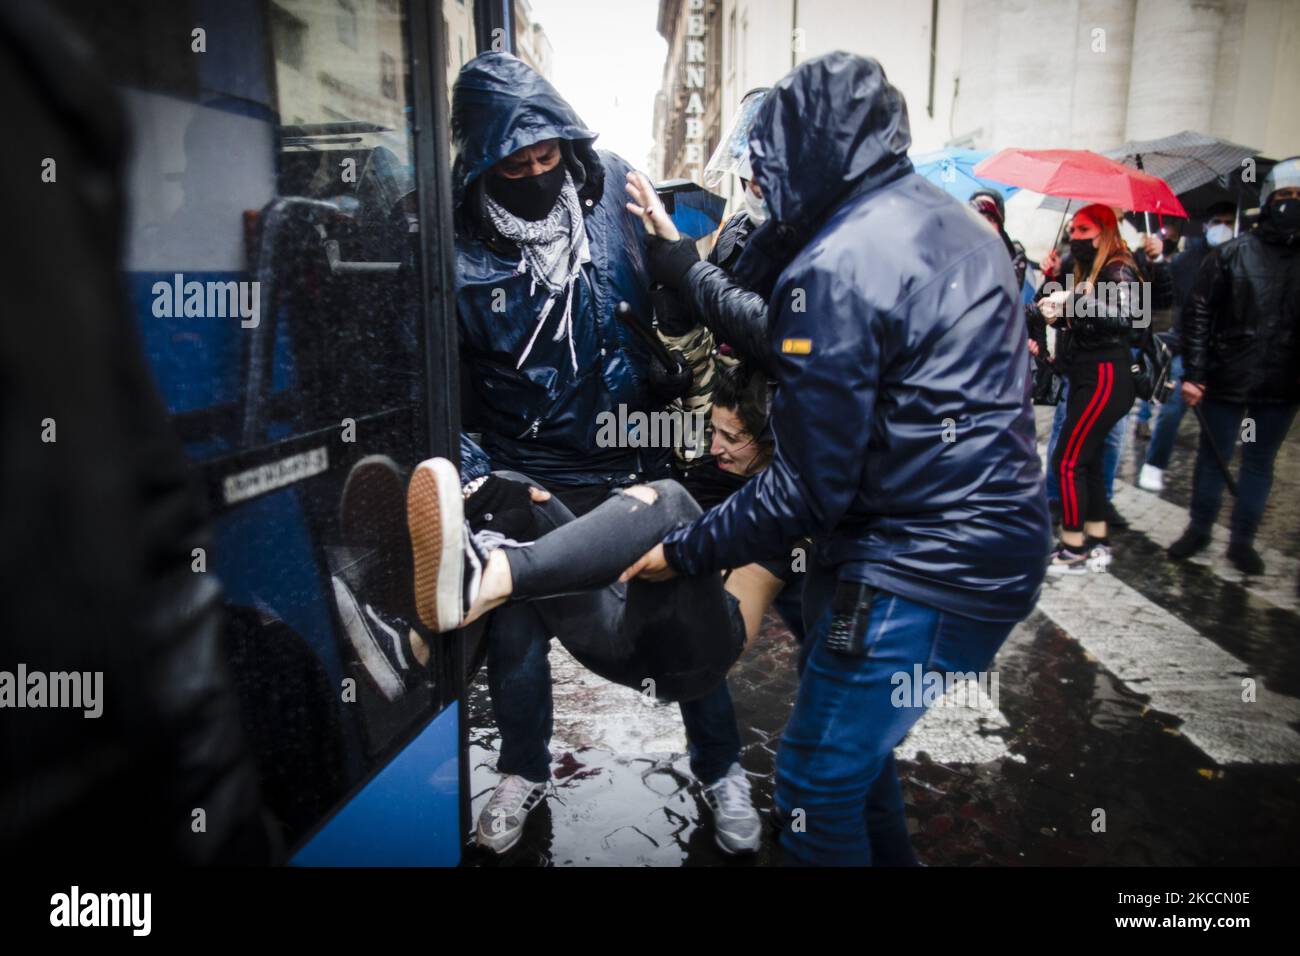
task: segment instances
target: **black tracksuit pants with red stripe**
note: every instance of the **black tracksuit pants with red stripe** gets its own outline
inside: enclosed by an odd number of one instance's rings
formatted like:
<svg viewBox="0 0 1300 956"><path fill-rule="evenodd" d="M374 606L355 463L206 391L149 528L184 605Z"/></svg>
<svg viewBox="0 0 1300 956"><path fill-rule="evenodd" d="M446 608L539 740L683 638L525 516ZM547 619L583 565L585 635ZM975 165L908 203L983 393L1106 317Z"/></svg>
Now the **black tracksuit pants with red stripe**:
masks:
<svg viewBox="0 0 1300 956"><path fill-rule="evenodd" d="M1066 417L1051 465L1060 481L1063 531L1082 531L1085 522L1105 521L1107 503L1103 471L1105 436L1130 409L1135 399L1129 350L1125 347L1077 352L1070 356L1067 375L1069 382Z"/></svg>

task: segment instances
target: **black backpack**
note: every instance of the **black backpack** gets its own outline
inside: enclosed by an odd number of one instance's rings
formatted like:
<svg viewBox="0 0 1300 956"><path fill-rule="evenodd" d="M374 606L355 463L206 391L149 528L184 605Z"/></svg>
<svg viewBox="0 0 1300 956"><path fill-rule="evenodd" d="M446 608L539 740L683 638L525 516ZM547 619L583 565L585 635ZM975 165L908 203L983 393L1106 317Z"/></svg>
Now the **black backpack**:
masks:
<svg viewBox="0 0 1300 956"><path fill-rule="evenodd" d="M1132 348L1133 362L1131 370L1137 398L1162 404L1169 399L1173 385L1170 374L1173 355L1166 338L1167 333L1155 334L1148 328L1140 330L1141 338ZM1139 334L1139 330L1135 330L1135 335Z"/></svg>

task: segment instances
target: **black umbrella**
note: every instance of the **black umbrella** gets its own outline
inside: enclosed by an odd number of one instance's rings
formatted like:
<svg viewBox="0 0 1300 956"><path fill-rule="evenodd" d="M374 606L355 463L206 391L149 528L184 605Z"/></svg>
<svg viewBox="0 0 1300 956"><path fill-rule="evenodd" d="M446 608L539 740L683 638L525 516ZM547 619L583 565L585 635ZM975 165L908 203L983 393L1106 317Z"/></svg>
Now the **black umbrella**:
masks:
<svg viewBox="0 0 1300 956"><path fill-rule="evenodd" d="M1249 168L1253 181L1261 179L1265 170L1242 163L1258 156L1258 150L1197 132L1184 131L1173 135L1150 140L1128 142L1119 147L1100 152L1105 156L1163 179L1180 198L1185 194L1204 186L1218 184L1220 189L1231 190L1233 182L1243 182L1243 175ZM1041 204L1041 208L1064 209L1066 200L1048 196Z"/></svg>

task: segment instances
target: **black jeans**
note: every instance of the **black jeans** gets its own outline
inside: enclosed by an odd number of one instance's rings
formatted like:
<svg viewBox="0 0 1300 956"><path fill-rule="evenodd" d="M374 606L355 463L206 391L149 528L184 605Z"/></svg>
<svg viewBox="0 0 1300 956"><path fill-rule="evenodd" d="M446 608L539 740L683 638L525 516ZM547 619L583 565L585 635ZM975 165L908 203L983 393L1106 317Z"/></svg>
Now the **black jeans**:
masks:
<svg viewBox="0 0 1300 956"><path fill-rule="evenodd" d="M1066 417L1053 453L1052 469L1058 478L1061 498L1063 531L1081 532L1085 522L1104 522L1107 510L1104 459L1106 437L1118 421L1130 410L1135 398L1128 348L1079 354L1072 358L1068 374L1069 387Z"/></svg>
<svg viewBox="0 0 1300 956"><path fill-rule="evenodd" d="M714 690L744 648L744 626L736 600L725 592L721 576L679 577L658 584L635 579L625 585L617 583L617 576L669 533L701 514L700 508L680 484L667 480L648 483L657 496L651 504L617 490L586 516L564 523L524 548L506 548L516 600L535 599L540 614L579 661L603 677L668 700L695 700ZM573 627L575 620L583 623L581 630Z"/></svg>
<svg viewBox="0 0 1300 956"><path fill-rule="evenodd" d="M652 688L658 697L679 700L689 746L692 772L704 785L716 782L739 757L740 740L725 672L743 647L744 629L735 600L723 591L721 578L678 579L662 584L614 584L619 574L675 527L699 514L698 508L675 482L654 482L659 497L653 507L616 492L580 520L556 497L535 507L539 540L525 549L508 548L516 599L493 612L489 625L488 677L496 723L502 735L498 770L542 781L549 776L552 705L548 652L550 636L555 634L576 659L603 677L642 691ZM500 476L539 485L521 474L505 472Z"/></svg>

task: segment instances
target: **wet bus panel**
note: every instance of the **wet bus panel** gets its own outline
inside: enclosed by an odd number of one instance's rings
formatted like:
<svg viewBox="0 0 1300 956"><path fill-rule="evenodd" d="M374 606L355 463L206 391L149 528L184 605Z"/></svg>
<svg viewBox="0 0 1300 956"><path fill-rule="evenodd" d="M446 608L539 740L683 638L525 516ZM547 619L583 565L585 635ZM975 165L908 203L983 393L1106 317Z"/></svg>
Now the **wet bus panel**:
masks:
<svg viewBox="0 0 1300 956"><path fill-rule="evenodd" d="M131 131L126 279L145 348L176 427L207 485L216 531L211 552L200 559L225 587L228 657L239 687L244 727L260 768L265 800L296 863L455 863L460 859L460 665L449 666L447 643L429 639L414 616L404 510L405 477L419 460L448 450L430 422L431 391L449 387L426 374L427 323L443 321L422 289L409 4L395 0L232 0L184 3L120 0L111 4L69 4L65 11L97 46L120 87Z"/></svg>

